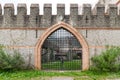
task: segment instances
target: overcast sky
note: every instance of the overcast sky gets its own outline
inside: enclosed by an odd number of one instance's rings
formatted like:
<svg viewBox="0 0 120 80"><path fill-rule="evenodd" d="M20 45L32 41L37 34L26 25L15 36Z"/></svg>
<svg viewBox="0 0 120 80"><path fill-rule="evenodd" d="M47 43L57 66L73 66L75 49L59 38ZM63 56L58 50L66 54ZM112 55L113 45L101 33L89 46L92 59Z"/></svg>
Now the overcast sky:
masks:
<svg viewBox="0 0 120 80"><path fill-rule="evenodd" d="M93 6L99 1L97 0L0 0L0 4L2 5L2 9L5 3L13 3L15 8L15 12L16 10L17 7L16 7L18 3L26 3L27 4L27 8L28 10L27 14L29 14L30 10L29 9L31 3L38 3L40 7L40 14L43 14L43 4L46 3L51 3L52 5L52 13L55 14L56 14L56 4L59 3L63 3L67 5L65 5L66 9L65 11L67 15L68 13L69 15L69 4L71 3L75 3L79 4L79 6L80 8L83 3L88 3L93 5Z"/></svg>

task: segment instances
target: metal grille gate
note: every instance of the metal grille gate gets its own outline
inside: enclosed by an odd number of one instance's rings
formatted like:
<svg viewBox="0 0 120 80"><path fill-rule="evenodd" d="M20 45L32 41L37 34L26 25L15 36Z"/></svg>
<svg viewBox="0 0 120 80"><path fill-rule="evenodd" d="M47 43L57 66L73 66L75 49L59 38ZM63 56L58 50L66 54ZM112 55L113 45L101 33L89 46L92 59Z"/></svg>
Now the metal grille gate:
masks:
<svg viewBox="0 0 120 80"><path fill-rule="evenodd" d="M42 55L41 53L42 59L41 58L42 64L42 70L80 70L82 65L81 66L82 62L81 64L82 60L81 62L82 58L82 51L81 47L82 48L80 44L74 35L72 34L68 31L62 28L61 28L57 30L50 35L48 37L44 42L42 46Z"/></svg>

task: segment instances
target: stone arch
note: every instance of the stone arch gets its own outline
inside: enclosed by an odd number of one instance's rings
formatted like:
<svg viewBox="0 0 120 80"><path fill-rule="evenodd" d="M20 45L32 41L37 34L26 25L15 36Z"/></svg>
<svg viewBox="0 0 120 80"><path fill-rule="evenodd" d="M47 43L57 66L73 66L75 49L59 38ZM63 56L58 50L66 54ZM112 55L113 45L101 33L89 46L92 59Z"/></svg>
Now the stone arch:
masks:
<svg viewBox="0 0 120 80"><path fill-rule="evenodd" d="M35 48L35 68L37 69L41 69L41 48L44 42L49 35L55 31L60 28L63 28L67 30L73 34L78 40L82 46L82 70L86 70L89 69L89 50L88 45L84 38L76 29L69 25L63 22L56 24L46 30L40 38L39 38Z"/></svg>

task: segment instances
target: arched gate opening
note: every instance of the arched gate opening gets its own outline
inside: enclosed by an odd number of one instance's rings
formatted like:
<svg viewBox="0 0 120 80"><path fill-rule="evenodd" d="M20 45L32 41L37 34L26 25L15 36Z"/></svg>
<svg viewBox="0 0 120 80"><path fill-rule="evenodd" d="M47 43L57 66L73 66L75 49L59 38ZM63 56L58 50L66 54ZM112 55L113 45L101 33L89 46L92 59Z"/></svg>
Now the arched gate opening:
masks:
<svg viewBox="0 0 120 80"><path fill-rule="evenodd" d="M76 70L77 68L77 70L82 68L82 70L87 70L89 67L89 49L87 43L84 38L76 29L69 25L65 23L61 22L61 23L56 24L46 30L43 34L39 39L36 45L35 50L35 65L36 69L62 69L60 68L67 70L72 70L70 69ZM68 64L65 68L65 66L64 62L65 64L68 60L68 63L71 62L71 64ZM60 37L60 39L55 39L54 35L59 35L55 37ZM74 64L75 62L79 65L75 67L73 63L72 65L72 61ZM58 65L57 67L53 64L56 63L57 63L58 61ZM50 56L46 58L46 60L45 61L44 57L48 56ZM71 65L74 67L69 67L67 66ZM67 36L66 34L62 35L64 34L62 33L67 33ZM82 50L82 56L80 53ZM59 41L54 41L54 40L58 40ZM58 48L60 47L62 46L62 48ZM50 39L54 38L53 39L53 40ZM52 46L49 45L52 44ZM61 38L63 37L64 39ZM67 47L64 46L66 45ZM60 36L61 34L62 36ZM68 36L68 40L67 38ZM46 45L47 43L47 47ZM63 59L64 57L64 61ZM64 40L65 39L67 40ZM77 41L74 41L75 40ZM55 67L57 68L54 68Z"/></svg>
<svg viewBox="0 0 120 80"><path fill-rule="evenodd" d="M49 35L45 41L44 42L42 46L41 57L41 69L44 70L81 70L82 66L82 47L81 45L75 36L71 33L65 29L64 28L60 28L58 29Z"/></svg>

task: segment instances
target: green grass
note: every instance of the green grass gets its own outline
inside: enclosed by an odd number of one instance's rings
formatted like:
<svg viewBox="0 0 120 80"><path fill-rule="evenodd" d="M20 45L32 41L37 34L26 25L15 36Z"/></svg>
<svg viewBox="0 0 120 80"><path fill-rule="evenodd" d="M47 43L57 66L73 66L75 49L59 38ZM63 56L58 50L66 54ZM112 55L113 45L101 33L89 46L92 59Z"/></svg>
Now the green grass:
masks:
<svg viewBox="0 0 120 80"><path fill-rule="evenodd" d="M81 68L81 60L74 60L70 61L64 61L64 63L62 65L60 61L53 62L43 63L42 65L42 69L46 70L44 69L57 70L80 70Z"/></svg>
<svg viewBox="0 0 120 80"><path fill-rule="evenodd" d="M0 80L48 80L52 77L60 76L64 76L73 77L74 79L75 80L102 80L111 79L120 78L120 72L110 72L112 73L107 72L103 73L105 72L100 72L86 71L83 72L79 71L75 72L75 71L58 72L43 71L33 70L26 70L24 71L17 71L5 72L1 71L0 74Z"/></svg>

